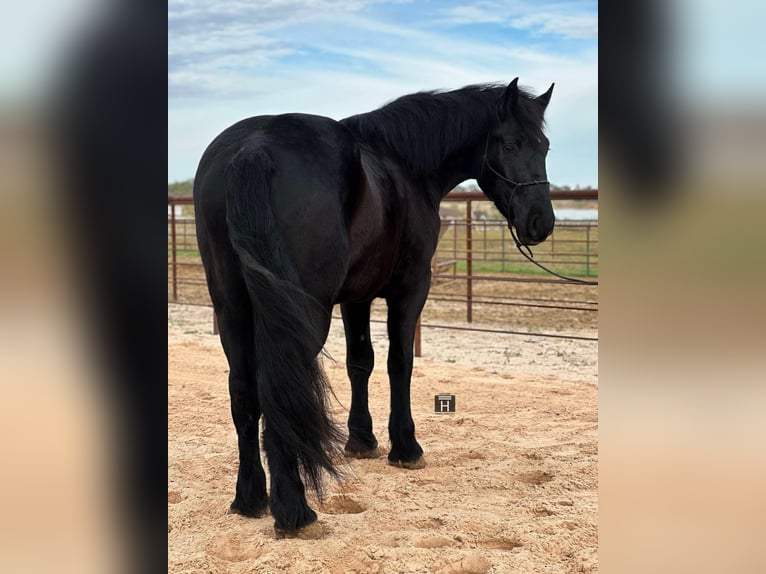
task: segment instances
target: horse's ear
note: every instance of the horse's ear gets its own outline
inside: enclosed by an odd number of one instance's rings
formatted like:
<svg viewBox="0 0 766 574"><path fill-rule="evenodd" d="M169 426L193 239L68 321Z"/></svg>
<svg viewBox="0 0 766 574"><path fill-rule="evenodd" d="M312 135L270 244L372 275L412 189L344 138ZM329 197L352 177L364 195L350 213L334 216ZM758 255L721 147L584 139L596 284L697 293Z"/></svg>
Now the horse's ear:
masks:
<svg viewBox="0 0 766 574"><path fill-rule="evenodd" d="M502 107L501 112L504 114L512 111L517 106L519 93L518 86L518 76L510 82L505 91L502 100Z"/></svg>
<svg viewBox="0 0 766 574"><path fill-rule="evenodd" d="M555 83L552 83L548 90L543 94L535 98L535 101L544 109L542 110L546 109L549 103Z"/></svg>

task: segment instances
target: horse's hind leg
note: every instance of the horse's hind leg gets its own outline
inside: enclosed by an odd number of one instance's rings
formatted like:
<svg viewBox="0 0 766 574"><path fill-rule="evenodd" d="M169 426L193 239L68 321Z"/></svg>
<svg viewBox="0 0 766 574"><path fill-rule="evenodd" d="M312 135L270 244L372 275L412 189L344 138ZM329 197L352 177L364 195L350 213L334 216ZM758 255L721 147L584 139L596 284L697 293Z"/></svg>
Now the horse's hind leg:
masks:
<svg viewBox="0 0 766 574"><path fill-rule="evenodd" d="M232 415L238 438L239 464L235 497L230 507L232 512L253 517L263 516L268 513L268 498L266 490L266 476L260 459L259 438L259 420L261 415L253 360L252 343L253 337L252 318L249 308L235 310L227 307L217 310L219 329L224 349L230 365L229 388Z"/></svg>
<svg viewBox="0 0 766 574"><path fill-rule="evenodd" d="M200 251L206 263L206 270L210 292L217 318L222 345L229 364L229 389L232 416L238 437L239 465L235 497L230 507L232 512L253 517L264 516L268 511L268 501L265 472L260 459L259 438L259 421L261 414L257 388L253 348L254 330L250 300L234 254L224 249L217 254L217 258L214 262L207 242L203 237L200 243Z"/></svg>
<svg viewBox="0 0 766 574"><path fill-rule="evenodd" d="M312 539L321 537L325 530L317 521L317 513L308 506L305 493L305 487L301 476L298 455L283 438L284 424L280 421L271 419L266 412L263 433L263 444L267 457L270 475L270 509L275 522L275 531L278 538L293 537ZM331 313L329 309L311 314L310 323L314 326L315 342L309 344L307 338L304 357L307 361L306 368L301 370L303 375L317 381L324 381L324 373L317 357L329 331ZM291 400L300 401L305 397L293 396Z"/></svg>
<svg viewBox="0 0 766 574"><path fill-rule="evenodd" d="M274 520L275 533L278 538L293 537L318 538L323 533L320 526L318 530L317 514L308 504L305 493L305 488L299 472L298 460L294 452L287 448L279 433L274 431L273 427L266 421L263 434L264 446L267 457L270 475L270 507Z"/></svg>
<svg viewBox="0 0 766 574"><path fill-rule="evenodd" d="M370 336L370 311L371 301L366 302L340 305L345 331L347 355L347 372L351 383L352 391L351 406L348 421L349 437L345 447L345 455L349 457L362 458L376 458L380 456L377 439L373 433L373 424L368 405L368 381L374 366L374 354Z"/></svg>

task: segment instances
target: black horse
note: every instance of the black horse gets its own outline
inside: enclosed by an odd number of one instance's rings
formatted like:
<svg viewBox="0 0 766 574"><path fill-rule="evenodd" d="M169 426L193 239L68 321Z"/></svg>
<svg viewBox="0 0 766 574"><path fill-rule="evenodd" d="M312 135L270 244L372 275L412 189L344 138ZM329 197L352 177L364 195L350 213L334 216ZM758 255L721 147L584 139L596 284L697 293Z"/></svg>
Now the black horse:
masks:
<svg viewBox="0 0 766 574"><path fill-rule="evenodd" d="M369 326L371 300L379 297L387 300L390 347L387 364L390 381L389 464L412 469L425 466L411 413L410 392L415 325L430 289L430 265L440 231L439 204L446 193L463 180L474 178L515 230L522 245L536 245L551 233L554 223L545 163L549 143L542 130L544 113L554 87L536 98L518 87L516 78L508 85L472 85L455 91L418 93L402 97L377 110L338 121L314 115L292 114L253 117L235 124L219 135L204 152L193 183L199 246L230 372L229 389L239 448L239 472L231 511L257 517L271 510L278 536L315 536L317 514L307 505L303 480L321 495L323 470L337 476L335 463L344 439L328 411L326 380L317 359L328 333L333 305L340 302L347 344L347 370L353 390L344 455L365 458L380 456L368 406L368 381L374 362ZM263 440L271 477L270 497L259 453L259 416L264 415Z"/></svg>

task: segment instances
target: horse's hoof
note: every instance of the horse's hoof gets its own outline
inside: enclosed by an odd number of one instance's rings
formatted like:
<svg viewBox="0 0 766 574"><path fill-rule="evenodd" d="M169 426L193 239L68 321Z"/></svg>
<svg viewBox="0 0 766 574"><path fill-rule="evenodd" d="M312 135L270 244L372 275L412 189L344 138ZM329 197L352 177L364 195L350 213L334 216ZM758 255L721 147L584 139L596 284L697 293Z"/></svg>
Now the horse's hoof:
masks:
<svg viewBox="0 0 766 574"><path fill-rule="evenodd" d="M372 459L379 458L381 455L379 448L377 446L372 449L362 451L346 449L344 451L344 456L347 458L368 459Z"/></svg>
<svg viewBox="0 0 766 574"><path fill-rule="evenodd" d="M270 515L270 511L268 505L258 508L245 507L234 501L230 506L228 513L231 514L236 514L247 517L254 518L259 518Z"/></svg>
<svg viewBox="0 0 766 574"><path fill-rule="evenodd" d="M422 469L426 467L426 462L423 456L421 456L415 460L410 462L402 461L394 461L388 460L389 465L407 469L412 470Z"/></svg>
<svg viewBox="0 0 766 574"><path fill-rule="evenodd" d="M294 530L287 530L275 528L275 534L277 539L294 538L309 540L321 539L326 533L327 531L321 522L316 521L304 527Z"/></svg>

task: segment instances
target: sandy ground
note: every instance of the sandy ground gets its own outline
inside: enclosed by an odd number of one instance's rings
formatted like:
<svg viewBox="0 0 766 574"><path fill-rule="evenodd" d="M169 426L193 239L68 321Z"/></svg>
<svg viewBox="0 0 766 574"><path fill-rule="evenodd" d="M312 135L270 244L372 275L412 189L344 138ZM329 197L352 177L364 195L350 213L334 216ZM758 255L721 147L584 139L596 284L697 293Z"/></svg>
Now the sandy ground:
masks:
<svg viewBox="0 0 766 574"><path fill-rule="evenodd" d="M211 309L169 304L168 556L170 573L389 572L423 573L597 572L597 344L593 342L427 329L423 333L423 358L416 359L412 387L413 414L428 466L415 472L386 466L385 459L348 461L343 468L348 477L341 483L330 483L325 504L309 499L328 531L323 540L275 540L272 518L251 519L226 513L233 496L237 467L236 437L230 415L226 383L228 368L217 337L211 334ZM385 370L386 339L383 324L372 324L377 364L370 383L370 408L383 453L387 452L388 385ZM342 325L337 319L333 324L323 361L337 398L333 411L338 421L346 420L351 396L345 373ZM456 394L456 414L434 414L434 394ZM595 328L566 331L596 337Z"/></svg>

